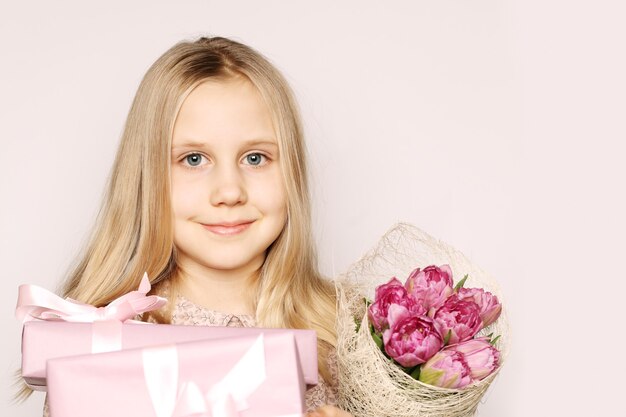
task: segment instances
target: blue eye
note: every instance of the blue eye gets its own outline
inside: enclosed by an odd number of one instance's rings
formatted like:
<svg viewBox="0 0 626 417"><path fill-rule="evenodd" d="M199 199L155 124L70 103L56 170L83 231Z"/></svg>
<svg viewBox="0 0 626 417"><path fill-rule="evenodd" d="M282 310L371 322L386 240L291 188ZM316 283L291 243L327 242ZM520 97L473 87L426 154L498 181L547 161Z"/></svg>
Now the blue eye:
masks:
<svg viewBox="0 0 626 417"><path fill-rule="evenodd" d="M250 165L257 166L261 164L263 160L263 158L266 158L265 155L258 153L252 153L248 155L247 155L245 159Z"/></svg>
<svg viewBox="0 0 626 417"><path fill-rule="evenodd" d="M189 166L199 166L202 162L203 157L201 154L193 153L195 154L190 154L185 157L185 160Z"/></svg>

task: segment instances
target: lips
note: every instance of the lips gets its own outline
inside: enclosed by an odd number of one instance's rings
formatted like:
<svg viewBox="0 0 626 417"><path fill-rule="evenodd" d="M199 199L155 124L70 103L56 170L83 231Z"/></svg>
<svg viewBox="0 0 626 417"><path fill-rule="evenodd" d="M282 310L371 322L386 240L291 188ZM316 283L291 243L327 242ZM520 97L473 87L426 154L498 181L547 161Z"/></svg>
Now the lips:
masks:
<svg viewBox="0 0 626 417"><path fill-rule="evenodd" d="M235 235L241 233L247 229L255 220L249 221L245 221L225 222L221 223L209 224L202 224L203 227L213 233L224 236Z"/></svg>

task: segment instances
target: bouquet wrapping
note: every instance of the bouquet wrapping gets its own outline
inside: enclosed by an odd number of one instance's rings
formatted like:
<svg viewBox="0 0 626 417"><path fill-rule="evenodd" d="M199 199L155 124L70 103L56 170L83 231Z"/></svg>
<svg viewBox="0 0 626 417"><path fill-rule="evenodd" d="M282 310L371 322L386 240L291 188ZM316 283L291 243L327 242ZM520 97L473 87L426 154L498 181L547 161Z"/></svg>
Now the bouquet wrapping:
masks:
<svg viewBox="0 0 626 417"><path fill-rule="evenodd" d="M494 280L459 252L409 224L398 224L389 230L375 247L339 278L337 286L339 296L337 353L339 370L339 405L357 417L417 416L422 417L469 417L474 415L480 400L498 373L506 358L509 342L508 322L501 294ZM430 282L431 287L419 287L427 274L451 275L453 270L455 276L468 276L464 286L473 288L458 293L438 277ZM420 272L415 268L441 264L443 269L428 267ZM404 285L391 277L409 277ZM499 335L491 346L491 335ZM406 297L406 291L413 292L414 297ZM366 300L375 300L375 304L367 305ZM413 303L412 298L419 298L421 303ZM470 301L475 296L476 303Z"/></svg>
<svg viewBox="0 0 626 417"><path fill-rule="evenodd" d="M113 417L191 417L202 416L225 417L300 417L304 411L304 393L306 389L293 333L276 333L191 342L53 359L48 362L48 397L51 417Z"/></svg>

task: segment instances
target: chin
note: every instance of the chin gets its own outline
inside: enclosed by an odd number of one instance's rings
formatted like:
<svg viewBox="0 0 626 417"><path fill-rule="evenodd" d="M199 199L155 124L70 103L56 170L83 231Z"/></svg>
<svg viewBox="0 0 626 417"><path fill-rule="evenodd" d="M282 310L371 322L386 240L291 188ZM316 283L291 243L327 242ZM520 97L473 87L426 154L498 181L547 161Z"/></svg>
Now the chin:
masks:
<svg viewBox="0 0 626 417"><path fill-rule="evenodd" d="M205 263L206 267L212 269L225 271L230 270L235 270L248 267L252 264L257 263L259 268L262 266L265 256L263 255L259 262L258 256L247 257L243 260L240 254L234 253L226 253L209 260Z"/></svg>

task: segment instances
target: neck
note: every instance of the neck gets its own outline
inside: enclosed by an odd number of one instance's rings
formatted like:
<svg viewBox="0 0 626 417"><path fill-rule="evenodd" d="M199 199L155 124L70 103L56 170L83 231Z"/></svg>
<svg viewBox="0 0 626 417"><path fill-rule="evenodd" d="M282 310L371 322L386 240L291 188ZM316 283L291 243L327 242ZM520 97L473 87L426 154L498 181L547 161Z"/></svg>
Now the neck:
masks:
<svg viewBox="0 0 626 417"><path fill-rule="evenodd" d="M177 286L179 293L192 302L208 309L233 314L255 316L254 301L254 290L258 281L260 266L253 265L245 269L229 270L209 270L198 265L189 266L182 262L179 266L177 276Z"/></svg>

